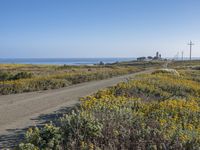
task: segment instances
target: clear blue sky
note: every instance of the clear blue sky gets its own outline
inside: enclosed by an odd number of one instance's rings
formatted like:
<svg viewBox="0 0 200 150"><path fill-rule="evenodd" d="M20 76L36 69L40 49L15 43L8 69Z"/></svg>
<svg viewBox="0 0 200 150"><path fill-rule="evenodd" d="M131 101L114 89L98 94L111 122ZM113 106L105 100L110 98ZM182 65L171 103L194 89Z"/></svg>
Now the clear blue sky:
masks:
<svg viewBox="0 0 200 150"><path fill-rule="evenodd" d="M0 0L0 58L9 58L38 57L43 58L62 57L132 57L152 55L158 50L165 56L173 56L179 51L185 51L185 55L189 55L187 43L190 39L194 41L195 45L193 49L193 56L200 56L200 0Z"/></svg>

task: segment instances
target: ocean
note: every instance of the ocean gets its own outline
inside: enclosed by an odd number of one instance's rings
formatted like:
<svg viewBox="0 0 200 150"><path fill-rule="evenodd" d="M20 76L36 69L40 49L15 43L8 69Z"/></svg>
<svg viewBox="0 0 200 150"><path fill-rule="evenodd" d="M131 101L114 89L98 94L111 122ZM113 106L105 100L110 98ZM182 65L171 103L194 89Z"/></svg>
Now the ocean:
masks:
<svg viewBox="0 0 200 150"><path fill-rule="evenodd" d="M136 58L0 58L0 64L41 64L58 65L65 65L63 64L70 65L90 65L97 64L101 62L106 63L110 63L126 61L136 60Z"/></svg>

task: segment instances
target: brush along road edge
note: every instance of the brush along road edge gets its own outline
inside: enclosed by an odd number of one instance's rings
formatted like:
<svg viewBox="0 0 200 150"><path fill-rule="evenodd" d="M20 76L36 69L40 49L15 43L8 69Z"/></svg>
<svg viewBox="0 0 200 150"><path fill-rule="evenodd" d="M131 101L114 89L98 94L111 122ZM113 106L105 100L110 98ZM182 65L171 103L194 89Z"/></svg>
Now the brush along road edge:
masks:
<svg viewBox="0 0 200 150"><path fill-rule="evenodd" d="M139 74L148 73L152 72L154 70L147 70L131 74L98 81L87 82L64 88L54 90L50 90L38 92L34 92L18 94L0 96L0 146L1 148L4 141L5 144L5 139L3 140L3 136L11 134L17 134L16 131L22 129L32 126L38 125L42 123L35 118L45 114L49 114L54 112L64 107L70 107L78 103L79 103L79 98L88 95L92 94L100 89L115 85L120 82L127 80L127 78L133 77Z"/></svg>

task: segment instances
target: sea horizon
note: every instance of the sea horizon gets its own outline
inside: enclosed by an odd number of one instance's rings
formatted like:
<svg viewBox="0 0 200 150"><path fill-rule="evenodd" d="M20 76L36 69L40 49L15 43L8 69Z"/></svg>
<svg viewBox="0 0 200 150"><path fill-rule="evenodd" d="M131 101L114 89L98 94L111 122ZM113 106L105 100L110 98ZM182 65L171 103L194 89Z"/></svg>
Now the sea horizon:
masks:
<svg viewBox="0 0 200 150"><path fill-rule="evenodd" d="M106 57L104 58L0 58L0 64L38 64L61 65L65 65L63 64L70 65L90 65L97 64L101 62L106 63L111 63L127 61L136 60L136 58L120 57Z"/></svg>

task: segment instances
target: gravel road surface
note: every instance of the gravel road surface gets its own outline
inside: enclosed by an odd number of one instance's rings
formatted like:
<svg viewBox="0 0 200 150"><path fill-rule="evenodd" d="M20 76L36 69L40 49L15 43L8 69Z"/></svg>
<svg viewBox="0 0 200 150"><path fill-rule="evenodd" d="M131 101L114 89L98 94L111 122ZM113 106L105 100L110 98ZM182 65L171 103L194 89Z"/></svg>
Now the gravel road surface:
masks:
<svg viewBox="0 0 200 150"><path fill-rule="evenodd" d="M60 89L43 91L39 92L34 92L18 94L0 96L0 149L10 147L17 143L17 139L19 139L23 134L25 129L31 126L39 125L43 123L59 116L59 112L73 106L79 102L79 98L93 93L100 89L115 85L116 84L125 80L130 77L135 77L133 76L143 73L147 73L151 71L143 71L136 73L112 78L99 81L95 81L84 83L79 84L64 88Z"/></svg>

